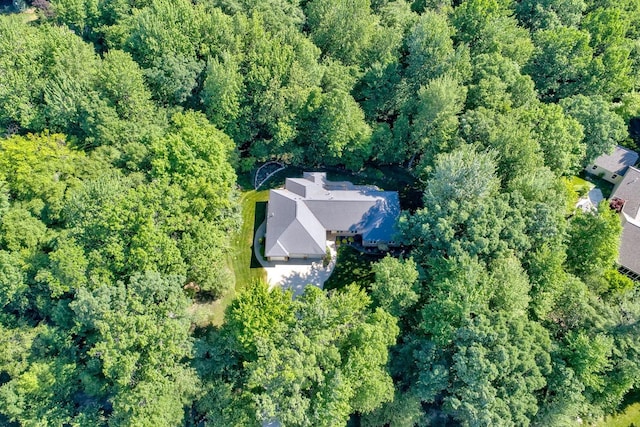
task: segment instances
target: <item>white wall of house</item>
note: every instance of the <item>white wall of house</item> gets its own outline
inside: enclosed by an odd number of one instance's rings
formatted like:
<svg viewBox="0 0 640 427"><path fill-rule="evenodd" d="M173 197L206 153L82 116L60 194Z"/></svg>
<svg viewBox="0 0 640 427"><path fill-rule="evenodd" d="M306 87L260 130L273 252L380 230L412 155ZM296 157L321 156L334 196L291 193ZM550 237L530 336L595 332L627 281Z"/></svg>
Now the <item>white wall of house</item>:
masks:
<svg viewBox="0 0 640 427"><path fill-rule="evenodd" d="M323 255L319 255L299 254L295 254L291 253L290 255L289 253L289 259L319 259L323 257Z"/></svg>
<svg viewBox="0 0 640 427"><path fill-rule="evenodd" d="M595 176L597 176L613 184L617 184L621 182L623 178L623 175L619 175L614 173L594 164L589 164L585 169L585 171Z"/></svg>

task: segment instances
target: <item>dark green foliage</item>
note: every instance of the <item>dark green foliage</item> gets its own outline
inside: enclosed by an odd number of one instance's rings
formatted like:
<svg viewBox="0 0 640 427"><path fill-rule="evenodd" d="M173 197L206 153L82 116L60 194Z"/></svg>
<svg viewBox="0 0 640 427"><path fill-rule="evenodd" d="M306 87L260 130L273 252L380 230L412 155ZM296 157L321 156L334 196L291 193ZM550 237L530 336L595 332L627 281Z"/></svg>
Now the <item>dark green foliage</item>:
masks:
<svg viewBox="0 0 640 427"><path fill-rule="evenodd" d="M637 1L377 0L210 0L52 0L33 3L42 9L36 21L25 23L28 14L0 15L0 421L18 425L97 426L259 425L268 420L294 426L341 426L351 417L365 426L464 425L571 425L581 418L585 424L616 410L628 391L638 387L640 298L637 285L616 270L621 221L604 203L597 213L576 212L565 179L627 138L640 113L637 91L640 86L640 9ZM297 298L262 284L234 283L230 268L249 258L229 252L229 237L240 225L236 176L269 159L304 168L325 166L357 172L386 163L404 168L421 182L422 202L410 196L398 227L407 241L400 258L362 255L341 258L326 291L310 286ZM188 315L229 305L223 324L213 328ZM380 181L386 189L400 185L391 174Z"/></svg>
<svg viewBox="0 0 640 427"><path fill-rule="evenodd" d="M221 403L230 399L250 405L255 422L277 419L283 423L296 426L311 425L325 426L344 425L351 412L370 413L381 403L393 399L393 384L384 367L387 361L387 348L394 343L398 331L395 318L381 309L369 310L370 300L365 293L354 285L328 294L313 286L307 287L303 295L291 302L291 294L277 289L270 291L263 283L254 283L227 310L227 322L220 332L225 339L223 347L217 349L228 368L220 371L212 383L228 382L233 388L232 397L229 392L204 397L214 401L202 405L215 411L207 414L209 419L226 419ZM243 367L242 371L233 372L235 362Z"/></svg>
<svg viewBox="0 0 640 427"><path fill-rule="evenodd" d="M573 273L585 279L593 275L601 275L611 268L617 259L619 242L622 226L619 218L614 211L610 209L606 202L602 202L596 214L578 211L570 222L567 250L567 263Z"/></svg>
<svg viewBox="0 0 640 427"><path fill-rule="evenodd" d="M563 99L560 104L568 115L574 118L583 126L584 132L583 142L586 147L586 154L583 164L589 164L599 156L606 153L611 153L615 145L621 142L628 134L622 118L611 110L611 105L599 96L589 97L578 95L577 96Z"/></svg>

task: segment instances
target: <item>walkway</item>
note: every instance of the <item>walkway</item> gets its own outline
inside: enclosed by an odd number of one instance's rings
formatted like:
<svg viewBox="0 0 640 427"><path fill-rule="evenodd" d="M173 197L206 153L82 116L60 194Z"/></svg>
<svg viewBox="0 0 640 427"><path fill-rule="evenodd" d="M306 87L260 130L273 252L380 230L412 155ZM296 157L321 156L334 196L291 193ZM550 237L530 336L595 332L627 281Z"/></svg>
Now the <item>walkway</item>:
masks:
<svg viewBox="0 0 640 427"><path fill-rule="evenodd" d="M599 203L604 199L603 194L601 190L597 188L592 188L588 193L588 194L579 199L576 205L577 208L581 208L585 212L592 211L596 211Z"/></svg>
<svg viewBox="0 0 640 427"><path fill-rule="evenodd" d="M254 248L256 257L267 273L267 280L271 288L278 285L284 289L291 289L295 296L301 295L307 285L313 285L322 288L324 283L330 276L335 265L337 254L334 241L327 241L327 245L330 249L331 255L331 260L328 266L324 268L322 260L311 260L295 259L284 262L273 262L265 260L260 253L260 238L265 237L266 225L266 220L259 227L254 237Z"/></svg>

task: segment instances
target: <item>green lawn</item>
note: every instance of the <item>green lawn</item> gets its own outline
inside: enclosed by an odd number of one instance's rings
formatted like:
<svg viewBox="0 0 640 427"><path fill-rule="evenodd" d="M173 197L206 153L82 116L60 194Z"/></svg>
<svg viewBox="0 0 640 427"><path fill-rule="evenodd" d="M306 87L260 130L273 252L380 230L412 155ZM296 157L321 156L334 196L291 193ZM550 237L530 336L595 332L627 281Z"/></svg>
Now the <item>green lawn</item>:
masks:
<svg viewBox="0 0 640 427"><path fill-rule="evenodd" d="M580 195L585 195L589 191L596 185L578 176L573 176L567 179L568 183L571 189Z"/></svg>
<svg viewBox="0 0 640 427"><path fill-rule="evenodd" d="M290 167L277 173L262 186L260 191L250 190L242 192L240 200L242 207L242 224L240 230L230 237L230 250L227 256L227 264L234 275L234 289L219 300L212 302L194 303L189 312L194 323L199 326L205 326L209 324L220 325L223 321L225 309L240 291L254 280L266 280L266 272L260 266L253 253L253 240L255 231L265 218L266 204L270 188L276 188L283 185L286 177L299 177L306 169ZM400 192L401 203L406 208L412 209L418 206L422 195L415 192L416 182L410 174L398 168L375 169L368 168L358 173L351 173L344 171L328 171L328 177L332 180L349 180L356 184L374 184L386 190L395 190ZM354 281L366 287L374 280L370 267L371 262L378 260L379 256L364 255L346 246L340 249L337 265L331 277L325 284L326 289L340 288ZM250 188L253 182L249 173L238 177L238 183L245 188Z"/></svg>
<svg viewBox="0 0 640 427"><path fill-rule="evenodd" d="M627 427L636 426L640 427L640 403L635 403L625 408L625 410L623 413L613 416L607 417L602 421L595 426L598 427Z"/></svg>
<svg viewBox="0 0 640 427"><path fill-rule="evenodd" d="M211 324L218 325L222 324L224 317L224 311L238 293L242 291L248 283L254 280L266 280L266 272L259 264L253 253L253 239L255 231L265 218L266 202L268 198L268 190L260 191L251 190L242 193L240 200L242 207L242 224L240 229L230 237L231 247L227 255L227 264L234 275L234 288L220 299L212 302L194 303L189 309L189 314L196 326L203 327Z"/></svg>
<svg viewBox="0 0 640 427"><path fill-rule="evenodd" d="M339 289L354 282L364 287L368 287L374 280L374 275L371 269L371 263L381 259L381 255L365 255L358 251L347 245L341 245L338 249L338 255L336 265L332 274L324 285L324 289Z"/></svg>
<svg viewBox="0 0 640 427"><path fill-rule="evenodd" d="M640 427L640 390L636 390L629 393L624 400L620 413L613 416L604 417L606 418L595 425L595 427L628 427L635 426Z"/></svg>

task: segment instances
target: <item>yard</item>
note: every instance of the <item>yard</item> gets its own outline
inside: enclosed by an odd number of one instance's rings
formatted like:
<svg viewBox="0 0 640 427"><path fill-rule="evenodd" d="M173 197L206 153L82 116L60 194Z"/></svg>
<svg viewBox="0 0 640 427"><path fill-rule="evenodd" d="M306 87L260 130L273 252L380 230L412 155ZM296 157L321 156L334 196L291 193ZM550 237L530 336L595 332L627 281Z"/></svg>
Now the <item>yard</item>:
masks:
<svg viewBox="0 0 640 427"><path fill-rule="evenodd" d="M640 427L640 390L631 393L626 397L621 409L624 411L612 416L608 416L603 420L595 424L596 427L627 427L636 426Z"/></svg>
<svg viewBox="0 0 640 427"><path fill-rule="evenodd" d="M248 190L242 192L240 200L242 207L242 225L238 232L230 237L230 250L227 256L227 265L234 274L234 289L219 300L211 302L195 303L189 309L190 318L197 326L218 325L222 324L224 317L224 311L238 293L254 280L266 280L266 273L254 256L253 245L253 238L256 230L265 219L269 190L283 185L286 177L297 177L302 176L303 171L310 170L293 167L289 167L270 178L260 191ZM348 180L356 184L369 184L376 185L385 190L399 191L402 209L414 209L420 206L421 195L416 189L416 181L410 174L398 168L387 168L385 169L366 169L360 173L355 174L338 170L328 171L328 179L333 180ZM344 244L339 250L337 263L333 274L324 285L325 289L337 289L354 282L366 287L373 281L373 274L370 267L371 263L378 260L380 256L363 254ZM244 188L252 188L252 179L247 175L240 175L237 182Z"/></svg>
<svg viewBox="0 0 640 427"><path fill-rule="evenodd" d="M338 255L335 268L331 276L324 284L324 289L339 289L354 282L364 287L368 287L374 280L374 275L371 269L371 263L377 261L383 257L379 255L364 254L360 252L348 245L343 244L338 247Z"/></svg>
<svg viewBox="0 0 640 427"><path fill-rule="evenodd" d="M242 291L247 284L254 280L266 280L266 273L253 254L253 238L255 230L263 221L265 217L266 203L268 199L268 190L258 191L251 190L242 193L240 200L242 207L242 226L230 239L231 247L227 256L227 264L234 275L234 289L219 300L206 303L196 303L191 306L189 312L193 322L198 326L202 327L209 324L218 325L222 324L224 316L224 311L237 294Z"/></svg>
<svg viewBox="0 0 640 427"><path fill-rule="evenodd" d="M640 403L635 403L625 408L625 412L612 416L607 416L604 420L597 424L597 427L625 427L640 426Z"/></svg>

